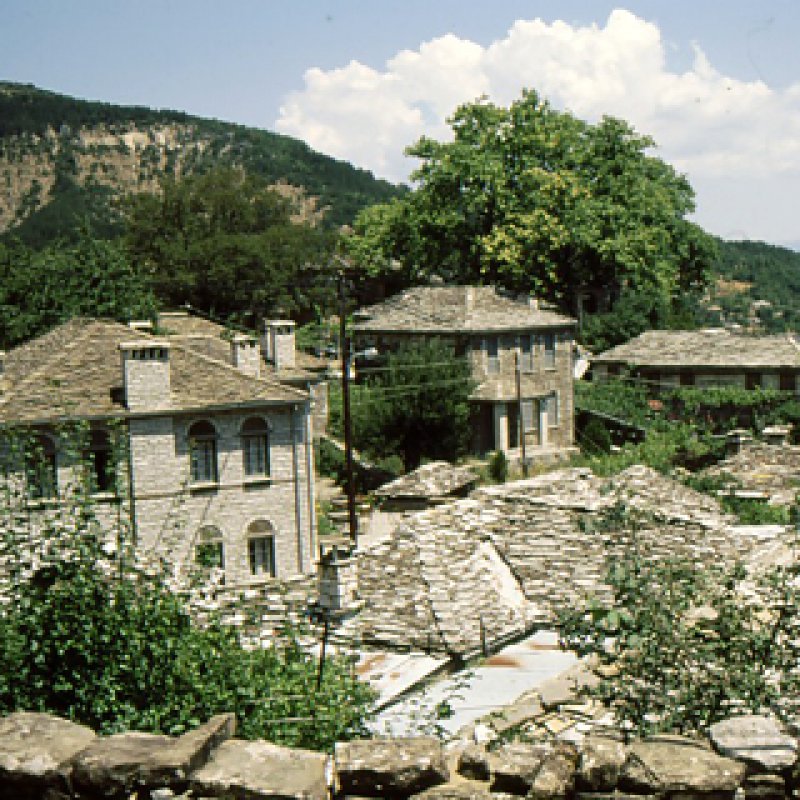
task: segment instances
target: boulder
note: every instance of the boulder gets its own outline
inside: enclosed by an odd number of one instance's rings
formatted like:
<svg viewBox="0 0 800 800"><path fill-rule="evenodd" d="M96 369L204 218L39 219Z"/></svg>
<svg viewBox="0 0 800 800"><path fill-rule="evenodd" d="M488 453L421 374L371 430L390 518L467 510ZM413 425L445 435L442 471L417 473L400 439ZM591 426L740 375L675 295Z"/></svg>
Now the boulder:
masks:
<svg viewBox="0 0 800 800"><path fill-rule="evenodd" d="M586 737L581 748L581 753L576 776L576 783L579 789L585 792L605 792L613 790L617 784L620 772L627 756L626 746L617 738L596 734Z"/></svg>
<svg viewBox="0 0 800 800"><path fill-rule="evenodd" d="M406 797L450 780L441 743L433 737L414 737L408 738L361 740L337 743L335 747L335 761L340 793L372 797Z"/></svg>
<svg viewBox="0 0 800 800"><path fill-rule="evenodd" d="M221 744L214 752L208 763L191 776L190 785L195 797L241 797L250 800L328 800L327 757L322 754L305 750L283 747L262 741L249 741L230 739Z"/></svg>
<svg viewBox="0 0 800 800"><path fill-rule="evenodd" d="M74 755L88 745L97 737L90 728L48 714L29 712L16 712L0 719L0 796L24 800L39 800L48 794L55 796L67 790L66 776L69 771L65 766Z"/></svg>
<svg viewBox="0 0 800 800"><path fill-rule="evenodd" d="M711 726L709 730L709 737L713 745L720 754L746 762L751 770L759 772L775 772L790 768L797 762L797 741L788 735L780 723L772 717L757 715L748 715L723 720Z"/></svg>
<svg viewBox="0 0 800 800"><path fill-rule="evenodd" d="M464 777L472 780L489 781L490 775L489 758L484 748L476 745L469 745L463 749L459 755L457 765L457 772Z"/></svg>
<svg viewBox="0 0 800 800"><path fill-rule="evenodd" d="M527 796L533 800L553 800L571 795L575 782L575 775L578 762L578 752L574 745L564 742L560 742L555 745L554 750L545 756L535 777Z"/></svg>
<svg viewBox="0 0 800 800"><path fill-rule="evenodd" d="M622 791L645 794L665 794L678 795L682 798L704 797L731 798L744 779L746 768L744 764L719 755L693 740L676 736L664 736L629 745L627 757L620 774L619 787Z"/></svg>
<svg viewBox="0 0 800 800"><path fill-rule="evenodd" d="M552 750L551 746L544 744L513 743L505 745L490 755L490 763L493 779L491 787L491 792L503 792L520 795L526 795L531 789L537 774L545 758Z"/></svg>

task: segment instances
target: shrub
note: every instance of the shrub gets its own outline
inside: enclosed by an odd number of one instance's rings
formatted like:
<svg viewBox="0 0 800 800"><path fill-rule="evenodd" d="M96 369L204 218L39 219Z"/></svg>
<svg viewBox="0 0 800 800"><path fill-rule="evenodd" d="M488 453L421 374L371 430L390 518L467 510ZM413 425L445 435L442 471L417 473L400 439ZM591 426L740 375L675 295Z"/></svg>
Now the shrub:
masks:
<svg viewBox="0 0 800 800"><path fill-rule="evenodd" d="M489 476L495 483L503 483L508 479L509 466L507 457L503 451L495 451L490 457L488 463L488 470Z"/></svg>

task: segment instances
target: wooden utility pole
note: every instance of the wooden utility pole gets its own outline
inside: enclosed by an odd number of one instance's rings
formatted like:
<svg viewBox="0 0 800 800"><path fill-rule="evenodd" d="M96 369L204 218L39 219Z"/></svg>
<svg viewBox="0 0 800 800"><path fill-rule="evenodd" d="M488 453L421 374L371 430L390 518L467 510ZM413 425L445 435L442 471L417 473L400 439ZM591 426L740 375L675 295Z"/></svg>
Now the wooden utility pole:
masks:
<svg viewBox="0 0 800 800"><path fill-rule="evenodd" d="M352 425L350 401L350 364L351 360L350 343L346 330L347 305L346 300L346 279L343 269L339 274L339 313L340 323L339 336L342 378L343 423L344 431L346 489L348 504L349 530L353 548L357 548L358 540L358 523L356 511L352 437Z"/></svg>

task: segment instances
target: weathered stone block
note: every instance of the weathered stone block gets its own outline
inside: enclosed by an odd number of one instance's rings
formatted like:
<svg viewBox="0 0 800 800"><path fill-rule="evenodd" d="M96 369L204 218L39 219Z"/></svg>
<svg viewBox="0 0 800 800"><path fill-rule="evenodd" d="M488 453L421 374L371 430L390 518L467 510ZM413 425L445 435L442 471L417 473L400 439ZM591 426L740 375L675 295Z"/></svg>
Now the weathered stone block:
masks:
<svg viewBox="0 0 800 800"><path fill-rule="evenodd" d="M464 777L474 780L488 781L490 777L489 757L484 748L477 745L468 745L459 755L457 765L457 772Z"/></svg>
<svg viewBox="0 0 800 800"><path fill-rule="evenodd" d="M490 756L490 765L493 778L491 788L492 792L506 792L519 795L527 795L533 785L536 776L545 757L551 752L552 748L547 745L515 743L503 746Z"/></svg>
<svg viewBox="0 0 800 800"><path fill-rule="evenodd" d="M574 787L576 769L578 761L578 753L576 748L568 743L561 742L557 744L552 752L545 756L531 786L528 796L532 800L556 800L556 798L565 798L570 795Z"/></svg>
<svg viewBox="0 0 800 800"><path fill-rule="evenodd" d="M414 795L414 800L497 800L497 796L489 792L487 788L478 784L465 783L454 784L444 784L430 788L418 794Z"/></svg>
<svg viewBox="0 0 800 800"><path fill-rule="evenodd" d="M251 800L325 800L328 796L328 782L326 776L326 756L311 751L286 748L262 741L248 741L231 739L221 744L207 764L191 776L190 786L196 796L227 797L239 797Z"/></svg>
<svg viewBox="0 0 800 800"><path fill-rule="evenodd" d="M709 738L718 752L725 756L746 762L751 769L760 772L774 772L792 767L797 761L797 741L788 735L781 724L773 718L759 715L748 715L720 721L709 728Z"/></svg>
<svg viewBox="0 0 800 800"><path fill-rule="evenodd" d="M375 797L406 797L450 780L441 743L433 737L361 740L337 743L335 749L335 760L340 792Z"/></svg>
<svg viewBox="0 0 800 800"><path fill-rule="evenodd" d="M27 712L17 712L0 719L0 797L8 797L17 800L38 800L49 795L54 798L67 791L66 776L68 772L67 762L96 738L96 734L88 728L60 718L41 713Z"/></svg>
<svg viewBox="0 0 800 800"><path fill-rule="evenodd" d="M787 788L784 778L779 775L773 774L756 774L747 777L744 784L744 794L745 800L783 800L787 795Z"/></svg>
<svg viewBox="0 0 800 800"><path fill-rule="evenodd" d="M693 740L674 736L670 736L637 743L630 745L625 763L620 774L619 789L633 793L658 794L668 793L671 797L691 798L698 797L731 798L744 779L746 768L744 764L719 755Z"/></svg>

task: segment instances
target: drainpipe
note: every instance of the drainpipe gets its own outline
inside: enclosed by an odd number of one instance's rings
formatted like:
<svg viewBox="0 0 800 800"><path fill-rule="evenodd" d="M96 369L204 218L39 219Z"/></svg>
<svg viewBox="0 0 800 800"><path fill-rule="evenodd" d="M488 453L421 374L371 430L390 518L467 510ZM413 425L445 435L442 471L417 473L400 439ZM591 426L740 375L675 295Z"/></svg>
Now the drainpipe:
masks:
<svg viewBox="0 0 800 800"><path fill-rule="evenodd" d="M293 477L295 500L295 529L297 545L297 555L298 569L301 574L305 572L304 566L303 545L301 532L302 508L300 493L299 468L299 459L297 449L297 436L296 411L297 407L293 405L290 410L290 433L292 444Z"/></svg>
<svg viewBox="0 0 800 800"><path fill-rule="evenodd" d="M313 441L311 409L309 403L304 419L306 466L306 477L309 518L309 550L310 566L315 562L318 552L318 548L316 540L316 533L317 532L314 483Z"/></svg>

